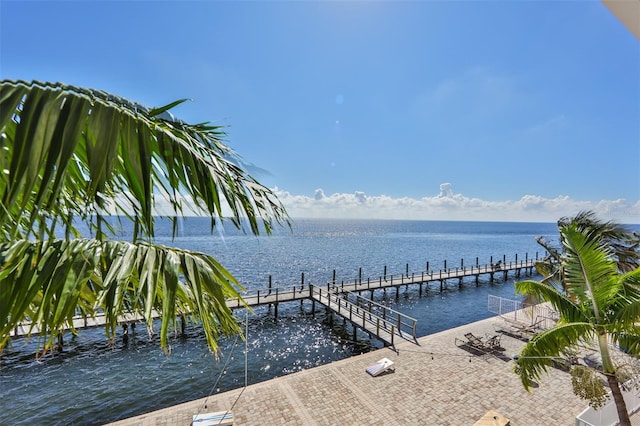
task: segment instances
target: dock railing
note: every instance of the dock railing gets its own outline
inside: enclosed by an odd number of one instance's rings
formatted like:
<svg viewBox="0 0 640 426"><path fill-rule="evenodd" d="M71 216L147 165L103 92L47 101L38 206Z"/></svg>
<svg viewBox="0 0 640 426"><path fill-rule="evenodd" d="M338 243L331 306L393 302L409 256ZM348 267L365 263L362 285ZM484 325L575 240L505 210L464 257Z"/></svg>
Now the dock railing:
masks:
<svg viewBox="0 0 640 426"><path fill-rule="evenodd" d="M367 331L372 333L393 345L395 344L395 335L399 336L406 340L416 341L416 328L417 320L409 316L354 293L341 291L337 288L330 287L326 288L310 285L310 297L324 304L330 309Z"/></svg>

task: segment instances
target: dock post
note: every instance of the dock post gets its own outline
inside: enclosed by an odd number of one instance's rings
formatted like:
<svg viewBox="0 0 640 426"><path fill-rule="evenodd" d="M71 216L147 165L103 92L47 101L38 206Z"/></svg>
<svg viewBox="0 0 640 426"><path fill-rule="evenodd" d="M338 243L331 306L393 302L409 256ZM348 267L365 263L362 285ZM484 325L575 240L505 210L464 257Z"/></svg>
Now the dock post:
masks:
<svg viewBox="0 0 640 426"><path fill-rule="evenodd" d="M410 264L406 263L406 276L408 279L409 275L409 265Z"/></svg>
<svg viewBox="0 0 640 426"><path fill-rule="evenodd" d="M273 276L269 275L268 286L268 294L266 295L270 295L272 290L272 277Z"/></svg>
<svg viewBox="0 0 640 426"><path fill-rule="evenodd" d="M359 271L359 282L361 285L362 281L362 269L360 266Z"/></svg>
<svg viewBox="0 0 640 426"><path fill-rule="evenodd" d="M63 350L64 341L63 336L63 331L59 332L57 337L58 343L58 351L62 352Z"/></svg>
<svg viewBox="0 0 640 426"><path fill-rule="evenodd" d="M426 268L425 272L428 272L429 270L429 261L427 261L426 264Z"/></svg>
<svg viewBox="0 0 640 426"><path fill-rule="evenodd" d="M301 274L301 286L300 291L302 291L304 287L305 276L303 271Z"/></svg>
<svg viewBox="0 0 640 426"><path fill-rule="evenodd" d="M337 270L333 269L333 277L332 281L335 286L336 278L336 271Z"/></svg>
<svg viewBox="0 0 640 426"><path fill-rule="evenodd" d="M384 269L384 274L383 274L385 281L386 279L387 271L387 267L385 264Z"/></svg>

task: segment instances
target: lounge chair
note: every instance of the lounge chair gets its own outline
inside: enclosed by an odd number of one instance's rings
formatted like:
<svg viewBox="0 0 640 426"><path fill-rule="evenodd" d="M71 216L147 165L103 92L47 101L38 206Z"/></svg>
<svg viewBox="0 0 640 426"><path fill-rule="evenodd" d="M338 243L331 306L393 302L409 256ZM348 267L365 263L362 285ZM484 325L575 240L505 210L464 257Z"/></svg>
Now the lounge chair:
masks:
<svg viewBox="0 0 640 426"><path fill-rule="evenodd" d="M234 420L233 417L233 413L230 411L221 411L218 412L199 414L193 416L192 425L195 426L214 426L221 425L226 426L233 425Z"/></svg>
<svg viewBox="0 0 640 426"><path fill-rule="evenodd" d="M374 364L366 368L366 372L375 377L385 372L390 370L394 363L394 362L386 358L382 358Z"/></svg>
<svg viewBox="0 0 640 426"><path fill-rule="evenodd" d="M486 345L492 349L495 349L500 348L500 344L501 336L500 334L496 334L492 336L487 335L487 338Z"/></svg>
<svg viewBox="0 0 640 426"><path fill-rule="evenodd" d="M510 335L528 339L533 335L539 332L543 329L545 318L540 316L536 317L536 320L529 323L524 322L500 315L500 318L504 320L504 324L496 327L496 331L501 331Z"/></svg>
<svg viewBox="0 0 640 426"><path fill-rule="evenodd" d="M472 333L467 333L464 335L465 339L461 339L455 338L455 342L457 346L470 350L474 353L481 354L486 354L490 353L491 349L481 338L476 336Z"/></svg>
<svg viewBox="0 0 640 426"><path fill-rule="evenodd" d="M467 333L464 335L467 340L467 344L468 344L473 347L484 348L485 348L485 344L482 340L482 338L476 336L472 333Z"/></svg>
<svg viewBox="0 0 640 426"><path fill-rule="evenodd" d="M487 355L495 357L503 361L509 361L512 359L500 353L505 350L500 345L501 335L486 335L486 340L480 337L475 336L473 333L467 333L464 335L466 340L455 338L455 342L457 346L473 354L482 356Z"/></svg>

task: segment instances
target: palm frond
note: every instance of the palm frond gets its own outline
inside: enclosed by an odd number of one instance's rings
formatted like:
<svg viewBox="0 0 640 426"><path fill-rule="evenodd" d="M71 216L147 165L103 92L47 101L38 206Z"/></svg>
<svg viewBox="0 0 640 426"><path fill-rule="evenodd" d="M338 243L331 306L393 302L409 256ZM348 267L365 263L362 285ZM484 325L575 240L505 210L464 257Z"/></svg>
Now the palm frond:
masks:
<svg viewBox="0 0 640 426"><path fill-rule="evenodd" d="M125 242L76 239L72 240L22 241L0 245L0 255L5 266L0 275L0 350L9 340L10 331L26 319L31 320L31 332L39 332L43 350L48 349L55 341L55 337L66 329L72 329L73 317L79 314L94 316L101 312L105 313L107 338L113 336L123 312L140 314L150 325L158 314L162 323L160 332L161 346L166 349L169 327L178 312L203 323L208 343L213 350L217 349L217 340L220 335L242 332L226 304L226 298L239 298L242 288L229 272L208 255L146 243L133 244Z"/></svg>
<svg viewBox="0 0 640 426"><path fill-rule="evenodd" d="M0 84L0 129L5 158L1 160L7 172L0 175L0 195L3 207L0 211L0 223L6 239L27 237L35 224L47 225L47 218L58 217L68 228L74 225L65 218L86 217L101 213L107 204L114 209L112 213L125 216L136 222L143 235L153 235L153 207L156 193L160 191L168 197L176 218L183 213L178 193L188 197L207 215L222 218L225 205L231 209L234 224L241 228L246 219L253 234L260 232L260 222L268 234L274 223L290 224L285 209L271 190L263 186L233 162L239 156L221 142L224 135L222 128L205 123L193 125L174 119L167 111L183 101L177 101L163 107L150 109L104 92L62 84L3 80ZM127 197L130 205L124 206L118 203L118 194Z"/></svg>
<svg viewBox="0 0 640 426"><path fill-rule="evenodd" d="M524 387L527 391L534 385L534 381L539 381L548 368L553 366L558 358L571 356L576 345L584 341L590 341L594 336L595 332L592 324L585 322L574 322L572 323L560 324L551 329L542 332L534 336L523 348L516 361L516 372L520 377Z"/></svg>
<svg viewBox="0 0 640 426"><path fill-rule="evenodd" d="M518 294L533 296L533 299L539 302L549 302L555 311L559 313L565 322L580 322L586 320L583 310L570 297L563 293L554 285L544 281L527 280L515 283L515 289Z"/></svg>
<svg viewBox="0 0 640 426"><path fill-rule="evenodd" d="M574 217L563 217L557 222L560 230L570 225L573 226L581 232L592 235L592 238L598 239L601 243L609 248L611 254L615 259L620 272L625 273L640 267L640 255L638 250L640 245L640 235L623 225L610 221L605 221L599 220L594 212L590 211L581 211Z"/></svg>
<svg viewBox="0 0 640 426"><path fill-rule="evenodd" d="M606 309L611 293L616 294L616 288L611 287L611 278L618 272L615 262L611 260L607 246L602 244L601 240L594 238L591 234L583 232L576 226L568 226L563 229L563 243L565 250L562 261L565 284L568 292L578 297L584 304L588 301L591 305L595 316L599 318Z"/></svg>

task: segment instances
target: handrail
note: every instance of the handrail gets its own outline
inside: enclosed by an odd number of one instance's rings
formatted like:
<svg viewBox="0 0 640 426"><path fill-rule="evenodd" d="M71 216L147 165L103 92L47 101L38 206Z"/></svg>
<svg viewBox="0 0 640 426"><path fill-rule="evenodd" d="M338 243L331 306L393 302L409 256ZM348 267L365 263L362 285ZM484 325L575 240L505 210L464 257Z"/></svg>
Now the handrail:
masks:
<svg viewBox="0 0 640 426"><path fill-rule="evenodd" d="M413 339L416 340L416 328L417 320L406 315L350 292L340 293L336 288L329 287L326 290L321 287L310 285L310 294L312 297L317 294L319 300L326 297L328 307L349 320L365 329L367 323L375 327L377 336L381 338L380 329L384 329L391 337L391 344L394 345L394 337L396 334L404 338L403 333L403 328L407 329ZM349 301L347 293L351 293L354 297L366 300L368 305L375 306L382 308L382 316L375 313L360 304ZM388 317L387 313L394 313ZM402 320L407 318L407 322Z"/></svg>
<svg viewBox="0 0 640 426"><path fill-rule="evenodd" d="M427 281L444 280L491 273L507 272L516 269L532 268L535 267L536 259L512 261L500 264L490 264L465 266L462 268L449 268L436 270L422 271L419 276L422 281ZM365 279L357 277L349 281L342 280L339 284L332 281L326 282L327 288L334 286L343 289L349 285L359 291L380 288L382 283L386 283L390 286L412 284L416 282L417 275L415 272L408 275L403 273L399 275L389 274L375 278L369 277ZM271 287L267 290L264 289L245 293L242 297L246 299L255 297L259 300L272 300L268 298L274 294L291 294L295 295L308 291L305 287L309 284L303 282L302 284L279 287Z"/></svg>

